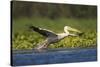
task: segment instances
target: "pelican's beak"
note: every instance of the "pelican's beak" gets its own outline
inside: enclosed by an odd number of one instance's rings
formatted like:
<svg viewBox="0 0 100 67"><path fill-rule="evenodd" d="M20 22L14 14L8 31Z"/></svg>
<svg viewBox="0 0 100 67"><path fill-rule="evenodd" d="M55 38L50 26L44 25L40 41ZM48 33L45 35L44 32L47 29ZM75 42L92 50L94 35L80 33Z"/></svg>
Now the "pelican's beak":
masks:
<svg viewBox="0 0 100 67"><path fill-rule="evenodd" d="M73 32L82 33L82 32L74 28L69 27L68 30Z"/></svg>

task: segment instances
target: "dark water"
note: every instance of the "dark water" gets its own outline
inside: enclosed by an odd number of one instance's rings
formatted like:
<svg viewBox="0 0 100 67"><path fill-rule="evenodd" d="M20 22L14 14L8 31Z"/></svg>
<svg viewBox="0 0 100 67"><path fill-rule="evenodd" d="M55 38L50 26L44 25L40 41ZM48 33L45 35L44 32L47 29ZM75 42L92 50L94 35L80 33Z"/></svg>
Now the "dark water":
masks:
<svg viewBox="0 0 100 67"><path fill-rule="evenodd" d="M37 65L40 64L38 65L43 64L49 64L62 63L66 63L79 62L92 61L96 61L97 59L97 49L93 48L89 49L51 49L45 50L41 52L33 50L19 50L13 51L12 58L12 64L13 66L28 65Z"/></svg>

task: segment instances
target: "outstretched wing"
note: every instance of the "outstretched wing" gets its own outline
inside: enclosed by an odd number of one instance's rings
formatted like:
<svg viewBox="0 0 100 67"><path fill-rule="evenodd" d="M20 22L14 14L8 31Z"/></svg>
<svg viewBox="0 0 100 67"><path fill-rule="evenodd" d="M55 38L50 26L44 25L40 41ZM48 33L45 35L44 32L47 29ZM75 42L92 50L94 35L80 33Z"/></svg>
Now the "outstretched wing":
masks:
<svg viewBox="0 0 100 67"><path fill-rule="evenodd" d="M28 27L33 30L46 37L53 36L57 36L55 33L49 30L40 28L33 26Z"/></svg>

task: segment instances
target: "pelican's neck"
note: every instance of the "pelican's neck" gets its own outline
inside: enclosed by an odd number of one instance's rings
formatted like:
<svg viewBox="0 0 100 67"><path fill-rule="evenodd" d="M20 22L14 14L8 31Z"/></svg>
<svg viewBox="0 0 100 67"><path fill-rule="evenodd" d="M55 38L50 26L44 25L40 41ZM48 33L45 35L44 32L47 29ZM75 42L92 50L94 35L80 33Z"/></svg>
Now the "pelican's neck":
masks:
<svg viewBox="0 0 100 67"><path fill-rule="evenodd" d="M69 34L68 29L66 28L64 28L64 32L67 34Z"/></svg>
<svg viewBox="0 0 100 67"><path fill-rule="evenodd" d="M67 36L69 35L65 33L59 33L61 34L56 34L58 35L58 39L62 39L66 37Z"/></svg>

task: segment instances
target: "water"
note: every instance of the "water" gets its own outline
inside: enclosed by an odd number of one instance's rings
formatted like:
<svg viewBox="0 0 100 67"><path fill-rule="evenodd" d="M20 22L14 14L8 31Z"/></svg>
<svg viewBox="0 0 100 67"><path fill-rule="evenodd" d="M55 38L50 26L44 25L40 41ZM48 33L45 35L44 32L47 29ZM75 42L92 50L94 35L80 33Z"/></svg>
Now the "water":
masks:
<svg viewBox="0 0 100 67"><path fill-rule="evenodd" d="M51 49L45 50L41 52L34 50L19 50L13 51L12 58L12 64L13 66L28 65L33 65L48 64L63 63L67 63L78 62L93 61L96 61L97 59L97 49L93 48L88 49L90 48L86 49Z"/></svg>

